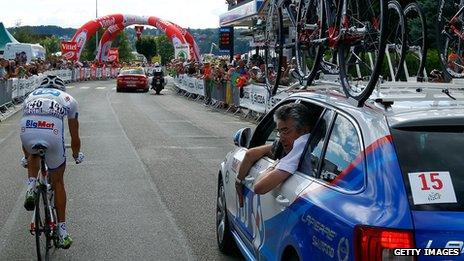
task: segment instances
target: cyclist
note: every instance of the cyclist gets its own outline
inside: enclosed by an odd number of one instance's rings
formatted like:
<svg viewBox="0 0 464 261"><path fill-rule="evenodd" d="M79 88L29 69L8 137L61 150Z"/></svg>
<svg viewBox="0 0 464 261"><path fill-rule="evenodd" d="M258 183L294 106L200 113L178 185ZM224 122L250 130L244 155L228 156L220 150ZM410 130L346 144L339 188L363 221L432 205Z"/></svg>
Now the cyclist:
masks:
<svg viewBox="0 0 464 261"><path fill-rule="evenodd" d="M65 84L59 77L53 76L46 76L43 80L38 88L28 95L23 104L23 115L20 122L21 128L20 136L22 144L22 148L25 156L21 160L21 164L28 169L27 189L24 207L29 211L34 210L37 194L36 187L37 177L40 166L40 158L32 148L34 145L39 143L47 147L47 151L45 156L45 160L48 167L51 183L55 193L55 205L57 213L58 225L59 247L66 249L71 246L72 240L66 229L65 217L66 203L66 195L63 177L66 165L63 118L67 115L69 131L71 138L72 155L77 165L84 160L84 155L80 150L81 144L78 130L79 126L78 119L78 105L76 100L66 92Z"/></svg>

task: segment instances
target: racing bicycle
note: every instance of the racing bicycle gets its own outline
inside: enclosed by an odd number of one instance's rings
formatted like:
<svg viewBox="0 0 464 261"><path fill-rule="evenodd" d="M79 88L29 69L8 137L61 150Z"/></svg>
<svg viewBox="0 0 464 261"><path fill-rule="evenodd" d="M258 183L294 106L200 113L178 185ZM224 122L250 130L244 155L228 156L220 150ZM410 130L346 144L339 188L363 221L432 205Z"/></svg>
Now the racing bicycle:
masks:
<svg viewBox="0 0 464 261"><path fill-rule="evenodd" d="M37 180L37 196L30 226L30 233L35 236L37 256L38 260L50 260L50 250L53 246L58 247L57 221L56 212L54 205L54 192L50 183L49 183L48 168L45 162L45 155L47 151L47 147L41 144L37 144L32 147L40 157L40 171Z"/></svg>
<svg viewBox="0 0 464 261"><path fill-rule="evenodd" d="M298 75L306 81L305 86L310 85L315 79L321 67L322 61L336 61L330 65L333 71L339 72L341 84L346 95L356 100L360 105L369 97L378 81L385 53L386 40L387 6L386 0L301 0L297 1L287 0L270 0L267 14L265 40L266 82L271 88L271 95L275 95L279 84L282 71L282 67L285 63L283 56L284 49L295 49L297 59ZM289 28L288 33L294 28L294 42L285 43L286 28ZM324 62L325 66L329 62ZM273 67L278 69L273 71Z"/></svg>
<svg viewBox="0 0 464 261"><path fill-rule="evenodd" d="M437 36L440 61L448 78L464 78L464 0L438 0L438 21L437 25L438 32Z"/></svg>

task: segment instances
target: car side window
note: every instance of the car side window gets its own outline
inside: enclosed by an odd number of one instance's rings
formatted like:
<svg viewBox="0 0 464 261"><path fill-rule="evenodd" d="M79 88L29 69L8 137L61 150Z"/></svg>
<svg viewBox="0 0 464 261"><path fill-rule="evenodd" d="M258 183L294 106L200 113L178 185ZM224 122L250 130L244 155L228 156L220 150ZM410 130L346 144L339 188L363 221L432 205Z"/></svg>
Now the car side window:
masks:
<svg viewBox="0 0 464 261"><path fill-rule="evenodd" d="M342 115L338 114L333 125L332 131L329 138L321 170L320 179L330 183L335 186L350 190L356 190L361 189L364 183L364 164L362 150L357 130L351 121Z"/></svg>
<svg viewBox="0 0 464 261"><path fill-rule="evenodd" d="M299 171L305 174L313 177L317 177L318 168L319 164L322 154L326 136L333 116L333 111L329 110L326 110L315 127L311 132L309 142L306 149L301 163L299 169Z"/></svg>

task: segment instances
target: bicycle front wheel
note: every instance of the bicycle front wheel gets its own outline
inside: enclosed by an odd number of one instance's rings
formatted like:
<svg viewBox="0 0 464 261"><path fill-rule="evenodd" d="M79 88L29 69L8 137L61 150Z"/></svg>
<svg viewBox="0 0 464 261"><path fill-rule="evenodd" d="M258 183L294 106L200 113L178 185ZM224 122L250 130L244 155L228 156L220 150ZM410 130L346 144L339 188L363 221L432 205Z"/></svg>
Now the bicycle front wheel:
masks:
<svg viewBox="0 0 464 261"><path fill-rule="evenodd" d="M464 15L462 12L458 15L458 10L462 8L462 4L457 3L453 0L440 0L438 3L439 13L438 11L437 36L440 62L445 70L445 73L448 78L464 78L464 41L462 37L464 23L463 21Z"/></svg>
<svg viewBox="0 0 464 261"><path fill-rule="evenodd" d="M265 74L266 84L270 91L272 96L276 94L279 85L282 72L281 67L282 67L283 41L283 24L282 9L272 3L269 8L266 22L265 43Z"/></svg>
<svg viewBox="0 0 464 261"><path fill-rule="evenodd" d="M35 215L35 233L36 249L38 260L49 260L49 250L51 247L51 241L49 224L48 220L49 220L48 216L46 196L45 192L39 190L36 202Z"/></svg>
<svg viewBox="0 0 464 261"><path fill-rule="evenodd" d="M340 26L343 31L340 41L338 57L340 68L340 78L343 89L346 95L357 100L359 105L363 104L368 98L377 84L385 53L387 28L386 30L387 17L386 15L387 5L385 0L358 0L356 1L348 1L347 6L346 17L341 19Z"/></svg>

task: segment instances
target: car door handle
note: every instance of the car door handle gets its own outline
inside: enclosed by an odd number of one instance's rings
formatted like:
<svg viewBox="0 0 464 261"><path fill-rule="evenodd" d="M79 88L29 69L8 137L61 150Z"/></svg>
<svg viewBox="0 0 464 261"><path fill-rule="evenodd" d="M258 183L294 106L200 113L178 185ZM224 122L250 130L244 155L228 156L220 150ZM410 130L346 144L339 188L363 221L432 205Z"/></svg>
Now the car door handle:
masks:
<svg viewBox="0 0 464 261"><path fill-rule="evenodd" d="M251 176L247 176L246 178L245 176L245 182L248 183L253 183L255 179L255 178Z"/></svg>
<svg viewBox="0 0 464 261"><path fill-rule="evenodd" d="M281 205L285 207L289 206L289 200L283 196L282 195L278 195L276 198L276 201Z"/></svg>

